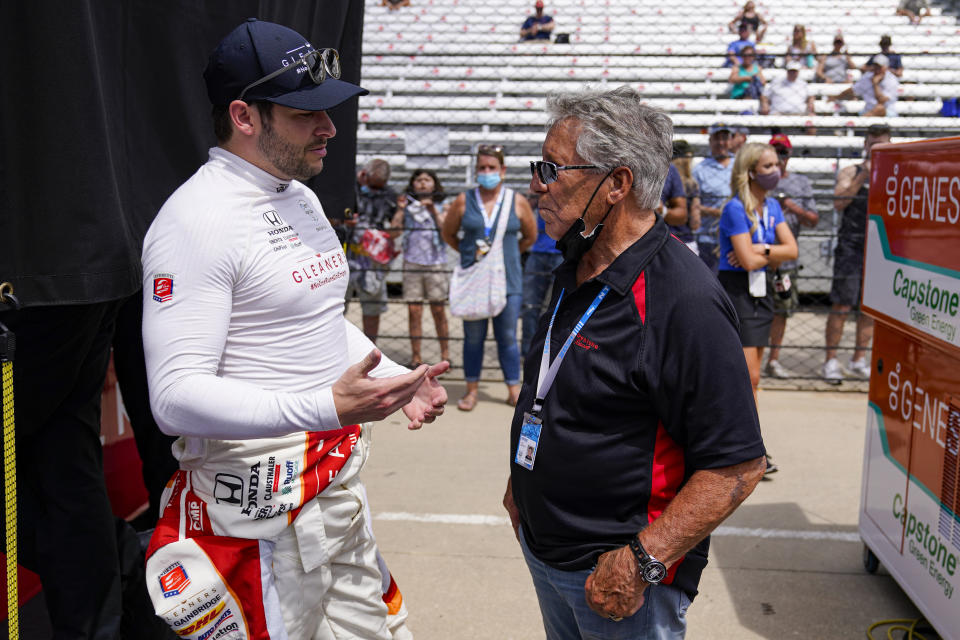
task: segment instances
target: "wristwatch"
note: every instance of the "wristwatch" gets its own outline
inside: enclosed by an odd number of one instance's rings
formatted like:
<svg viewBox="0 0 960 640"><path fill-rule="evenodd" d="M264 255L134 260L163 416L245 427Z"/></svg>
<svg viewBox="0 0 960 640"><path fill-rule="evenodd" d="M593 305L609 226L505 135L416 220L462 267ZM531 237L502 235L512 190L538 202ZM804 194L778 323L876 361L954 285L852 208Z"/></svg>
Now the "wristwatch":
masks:
<svg viewBox="0 0 960 640"><path fill-rule="evenodd" d="M768 257L770 256L771 249L770 245L765 243L764 246L764 255Z"/></svg>
<svg viewBox="0 0 960 640"><path fill-rule="evenodd" d="M629 547L637 559L641 574L642 579L646 582L651 585L660 583L667 576L667 570L664 564L646 552L639 540L634 536L629 543Z"/></svg>

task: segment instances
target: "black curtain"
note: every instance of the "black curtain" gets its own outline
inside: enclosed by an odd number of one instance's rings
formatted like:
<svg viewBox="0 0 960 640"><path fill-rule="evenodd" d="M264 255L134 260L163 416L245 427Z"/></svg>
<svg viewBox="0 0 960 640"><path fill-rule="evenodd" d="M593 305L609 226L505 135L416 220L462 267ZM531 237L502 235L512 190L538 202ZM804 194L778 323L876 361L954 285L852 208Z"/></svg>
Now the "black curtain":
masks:
<svg viewBox="0 0 960 640"><path fill-rule="evenodd" d="M314 46L338 48L343 64L343 79L359 84L363 13L362 0L164 0L10 0L0 10L0 33L3 75L0 98L0 236L38 238L32 251L47 255L77 250L75 227L84 217L70 217L78 206L99 217L111 216L138 251L147 227L166 198L206 160L207 149L215 143L202 73L210 52L225 35L249 16L284 24L304 35ZM354 99L329 112L339 133L331 142L323 173L309 182L329 214L335 216L354 204L357 103ZM18 272L30 271L36 257L24 254L20 262Z"/></svg>

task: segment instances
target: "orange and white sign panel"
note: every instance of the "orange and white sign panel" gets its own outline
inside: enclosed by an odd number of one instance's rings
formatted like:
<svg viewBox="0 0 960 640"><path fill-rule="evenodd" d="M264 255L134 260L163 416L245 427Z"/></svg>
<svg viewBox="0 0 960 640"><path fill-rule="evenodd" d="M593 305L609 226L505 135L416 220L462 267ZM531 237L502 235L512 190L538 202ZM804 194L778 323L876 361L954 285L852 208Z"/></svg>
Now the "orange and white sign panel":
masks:
<svg viewBox="0 0 960 640"><path fill-rule="evenodd" d="M960 137L916 143L874 146L871 162L871 180L864 274L863 307L868 313L911 332L960 348Z"/></svg>

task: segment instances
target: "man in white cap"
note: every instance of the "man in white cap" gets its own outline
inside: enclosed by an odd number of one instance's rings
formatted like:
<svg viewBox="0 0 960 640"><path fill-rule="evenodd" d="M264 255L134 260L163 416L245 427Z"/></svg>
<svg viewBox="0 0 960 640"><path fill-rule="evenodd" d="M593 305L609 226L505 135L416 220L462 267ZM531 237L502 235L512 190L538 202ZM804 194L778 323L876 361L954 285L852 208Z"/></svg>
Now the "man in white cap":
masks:
<svg viewBox="0 0 960 640"><path fill-rule="evenodd" d="M791 115L814 115L814 98L809 92L806 82L799 78L801 63L795 60L791 60L786 63L786 76L772 80L766 84L760 98L760 114L765 115L772 114Z"/></svg>
<svg viewBox="0 0 960 640"><path fill-rule="evenodd" d="M315 48L301 35L281 25L249 19L225 37L211 55L204 77L211 102L218 145L210 150L209 159L162 207L146 236L143 253L145 287L143 332L152 410L163 432L180 436L173 448L181 466L164 491L164 505L147 553L147 586L156 611L180 637L193 639L244 638L328 639L350 637L391 640L380 569L359 474L368 452L368 423L403 409L413 430L442 413L447 394L434 378L449 368L448 363L408 370L387 360L343 314L349 271L344 252L315 194L300 182L321 172L335 127L325 111L367 91L340 79L340 60L336 50Z"/></svg>
<svg viewBox="0 0 960 640"><path fill-rule="evenodd" d="M884 54L876 54L867 66L868 70L851 86L831 99L835 101L848 100L858 98L864 101L864 107L860 115L870 117L897 116L895 108L899 89L899 82L894 74L888 72L889 60Z"/></svg>

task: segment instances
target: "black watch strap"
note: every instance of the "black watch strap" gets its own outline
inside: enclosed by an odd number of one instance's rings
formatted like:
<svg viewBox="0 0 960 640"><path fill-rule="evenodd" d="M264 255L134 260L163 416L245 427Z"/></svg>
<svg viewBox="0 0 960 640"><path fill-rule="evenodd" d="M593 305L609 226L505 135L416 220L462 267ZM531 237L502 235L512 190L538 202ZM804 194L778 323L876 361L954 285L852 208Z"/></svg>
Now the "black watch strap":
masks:
<svg viewBox="0 0 960 640"><path fill-rule="evenodd" d="M629 546L636 558L638 563L642 579L649 584L658 584L666 577L667 571L664 564L646 552L646 551L636 536L633 536L629 542Z"/></svg>

